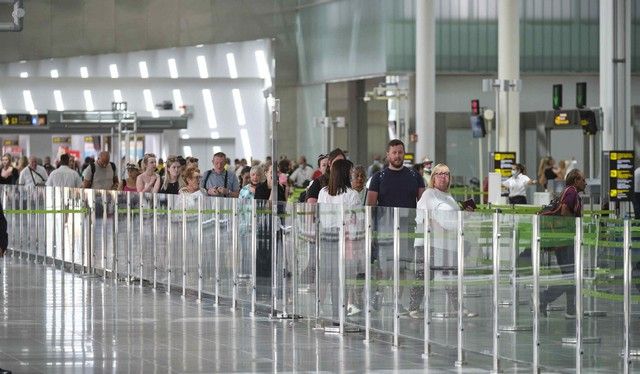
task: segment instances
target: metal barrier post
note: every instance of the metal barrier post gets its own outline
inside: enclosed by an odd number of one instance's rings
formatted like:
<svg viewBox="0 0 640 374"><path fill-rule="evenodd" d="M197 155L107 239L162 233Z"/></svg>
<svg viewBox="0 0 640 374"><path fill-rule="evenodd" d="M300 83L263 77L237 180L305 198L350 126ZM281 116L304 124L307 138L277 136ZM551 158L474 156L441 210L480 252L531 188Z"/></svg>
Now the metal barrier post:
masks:
<svg viewBox="0 0 640 374"><path fill-rule="evenodd" d="M300 228L298 218L298 204L292 204L292 222L291 233L292 237L291 264L291 268L293 269L291 273L292 288L291 292L292 296L292 317L297 319L297 305L298 283L298 273L299 265L297 253L298 243L298 232Z"/></svg>
<svg viewBox="0 0 640 374"><path fill-rule="evenodd" d="M35 250L34 263L36 265L39 252L40 242L41 242L40 237L40 230L41 226L39 216L40 218L41 213L34 214L35 225L34 229L35 233ZM36 191L34 203L35 207L34 208L36 212L40 212L40 208L39 204L40 198L40 192L44 189L39 187Z"/></svg>
<svg viewBox="0 0 640 374"><path fill-rule="evenodd" d="M197 259L198 282L198 294L197 299L200 303L202 300L203 281L202 258L203 233L202 222L202 216L203 200L203 196L198 196L197 215L197 253L198 261Z"/></svg>
<svg viewBox="0 0 640 374"><path fill-rule="evenodd" d="M102 226L101 249L103 254L107 250L106 233L106 224L108 220L108 209L107 198L108 194L106 190L103 190L102 192L103 218L101 228ZM97 265L97 260L95 252L91 255L93 256L92 265L93 273L95 273L95 265ZM131 235L130 230L128 230L128 236L130 239ZM126 194L129 195L129 193ZM128 205L129 208L129 203Z"/></svg>
<svg viewBox="0 0 640 374"><path fill-rule="evenodd" d="M427 358L431 353L430 337L431 333L430 324L431 326L431 315L430 310L431 294L430 290L431 262L432 251L431 246L431 226L429 221L430 219L428 210L424 209L423 211L424 215L423 230L424 234L423 243L423 263L424 301L424 347L423 358Z"/></svg>
<svg viewBox="0 0 640 374"><path fill-rule="evenodd" d="M393 286L394 308L393 331L393 346L395 350L399 345L399 326L400 314L399 283L400 242L400 227L399 208L393 208L394 220L393 254L394 258L393 269Z"/></svg>
<svg viewBox="0 0 640 374"><path fill-rule="evenodd" d="M371 257L372 233L371 216L372 210L371 206L365 206L365 271L364 300L365 310L364 308L365 316L365 337L364 341L367 345L370 341L371 315Z"/></svg>
<svg viewBox="0 0 640 374"><path fill-rule="evenodd" d="M170 200L175 202L174 195L167 195L167 242L166 253L167 275L167 289L166 293L170 294L171 289L172 275L171 263L172 264L171 257L172 259L171 253L173 237L172 223L171 212L174 204L170 204ZM217 297L216 300L217 303Z"/></svg>
<svg viewBox="0 0 640 374"><path fill-rule="evenodd" d="M320 207L316 203L315 208L315 217L314 221L315 233L315 251L314 255L315 259L314 280L315 304L315 318L317 322L320 317L320 308L321 304L320 295L320 287L319 283L320 279L320 237Z"/></svg>
<svg viewBox="0 0 640 374"><path fill-rule="evenodd" d="M119 244L118 240L119 236L119 212L118 197L118 193L116 190L114 193L114 220L113 227L112 264L112 275L114 280L117 284L118 278L119 263L118 254L118 248Z"/></svg>
<svg viewBox="0 0 640 374"><path fill-rule="evenodd" d="M131 281L132 268L131 257L131 252L133 244L132 222L131 201L131 192L126 192L126 197L127 205L126 209L127 223L127 237L126 260L127 267L126 278L126 284L129 285ZM103 227L105 226L106 218L103 222ZM104 212L106 216L106 204ZM103 248L104 251L104 245Z"/></svg>
<svg viewBox="0 0 640 374"><path fill-rule="evenodd" d="M338 314L339 324L339 332L342 336L345 331L344 325L345 323L345 290L346 286L345 267L345 248L346 244L345 239L345 217L344 204L340 204L340 224L339 228L338 259L338 295L337 299L339 307ZM335 302L333 294L332 296L332 302ZM335 280L331 280L332 283Z"/></svg>
<svg viewBox="0 0 640 374"><path fill-rule="evenodd" d="M279 225L277 204L274 204L272 200L271 213L271 246L272 250L271 257L272 262L271 266L272 280L272 284L271 317L277 317L277 285L279 274L277 263L277 251L278 247L277 243L278 223ZM277 194L276 189L272 187L272 194Z"/></svg>
<svg viewBox="0 0 640 374"><path fill-rule="evenodd" d="M24 186L17 186L18 208L19 213L18 216L18 223L19 221L18 228L19 236L18 247L17 252L18 250L18 259L22 259L23 255L24 245L24 236L25 231L23 228L23 204L23 196L24 190L23 192Z"/></svg>
<svg viewBox="0 0 640 374"><path fill-rule="evenodd" d="M219 305L219 291L220 287L219 266L220 239L220 217L221 213L220 208L220 198L216 196L215 201L215 216L214 220L215 224L214 256L214 277L215 281L214 294L214 301L215 305Z"/></svg>
<svg viewBox="0 0 640 374"><path fill-rule="evenodd" d="M257 203L256 199L252 199L251 226L251 283L252 287L251 304L251 315L255 315L256 310L257 288L256 290L257 268L257 263L256 259L257 255Z"/></svg>
<svg viewBox="0 0 640 374"><path fill-rule="evenodd" d="M466 365L464 351L463 352L464 329L464 322L463 318L464 302L463 281L464 273L464 244L463 221L463 211L458 211L457 247L457 292L458 296L457 315L457 359L455 362L455 367L461 367Z"/></svg>
<svg viewBox="0 0 640 374"><path fill-rule="evenodd" d="M492 303L493 319L492 323L493 331L493 343L492 372L497 373L501 371L500 367L499 350L499 340L500 336L499 329L499 302L498 298L499 294L500 264L500 238L501 238L499 222L499 213L497 210L493 215L492 249L493 267L493 288Z"/></svg>
<svg viewBox="0 0 640 374"><path fill-rule="evenodd" d="M28 250L27 251L27 261L28 261L32 252L32 235L33 231L32 220L32 215L33 215L31 207L31 201L33 193L35 193L37 187L34 187L27 192L27 197L26 208L28 213L27 216L27 231L29 234L27 238L28 245L27 246Z"/></svg>
<svg viewBox="0 0 640 374"><path fill-rule="evenodd" d="M61 260L61 269L65 271L65 264L67 249L67 213L65 213L68 207L68 188L63 186L60 190L61 200L61 211L62 209L61 218L61 245L62 249Z"/></svg>
<svg viewBox="0 0 640 374"><path fill-rule="evenodd" d="M631 276L632 272L631 265L631 231L629 218L624 219L623 250L623 261L624 271L623 269L624 285L623 312L624 316L624 348L622 354L624 362L623 364L624 372L626 374L631 373L631 352L630 348L631 342L630 330L631 320L631 305L630 301L631 295Z"/></svg>
<svg viewBox="0 0 640 374"><path fill-rule="evenodd" d="M76 198L76 190L75 188L72 190L70 190L70 208L74 211L70 214L71 226L71 238L70 242L71 246L71 257L70 264L73 274L75 274L75 250L76 236L75 217L76 215L75 210L77 209ZM103 271L107 271L106 270L103 266Z"/></svg>
<svg viewBox="0 0 640 374"><path fill-rule="evenodd" d="M154 192L153 197L153 224L152 222L153 228L153 289L156 290L157 284L157 247L158 229L157 214L158 198L157 200L158 194ZM199 228L201 229L201 224L199 224Z"/></svg>
<svg viewBox="0 0 640 374"><path fill-rule="evenodd" d="M234 310L237 305L238 281L238 270L237 272L238 262L237 260L238 256L238 226L237 217L238 213L237 204L237 199L231 199L232 207L232 215L231 219L232 231L232 238L231 243L232 249L231 257L232 272L231 270L232 282L232 298L231 309Z"/></svg>
<svg viewBox="0 0 640 374"><path fill-rule="evenodd" d="M54 212L57 208L56 200L57 194L57 187L52 187L52 202L51 207L52 205L51 223L52 231L51 229L52 235L52 251L51 255L52 263L55 269L55 260L57 252L57 226L56 222L57 214ZM15 201L15 197L12 197L12 207ZM13 258L13 253L12 256Z"/></svg>
<svg viewBox="0 0 640 374"><path fill-rule="evenodd" d="M576 354L575 359L576 369L576 373L580 373L582 368L582 356L583 352L582 347L582 326L583 314L582 299L583 301L582 292L583 262L581 250L582 244L582 236L583 232L582 227L582 220L580 217L576 217L575 221L576 231L574 246L574 257L575 267L574 271L576 286L575 292L576 322Z"/></svg>
<svg viewBox="0 0 640 374"><path fill-rule="evenodd" d="M181 196L182 204L182 230L181 247L182 257L181 255L182 263L182 297L184 298L186 295L186 284L187 280L186 273L186 243L187 231L186 226L187 228L186 209L186 202L187 196L183 195Z"/></svg>
<svg viewBox="0 0 640 374"><path fill-rule="evenodd" d="M532 333L533 337L532 354L532 366L533 372L537 374L540 372L539 361L539 347L540 343L539 334L539 308L540 288L539 284L540 266L540 238L539 229L540 215L532 215L532 237L531 242L533 282L533 289L532 293L533 305L533 329Z"/></svg>
<svg viewBox="0 0 640 374"><path fill-rule="evenodd" d="M144 214L143 210L144 206L143 201L144 197L144 193L140 192L139 195L139 239L140 237L139 248L140 253L139 262L139 284L142 289L143 284L144 274L144 254L146 241L145 241L144 218Z"/></svg>

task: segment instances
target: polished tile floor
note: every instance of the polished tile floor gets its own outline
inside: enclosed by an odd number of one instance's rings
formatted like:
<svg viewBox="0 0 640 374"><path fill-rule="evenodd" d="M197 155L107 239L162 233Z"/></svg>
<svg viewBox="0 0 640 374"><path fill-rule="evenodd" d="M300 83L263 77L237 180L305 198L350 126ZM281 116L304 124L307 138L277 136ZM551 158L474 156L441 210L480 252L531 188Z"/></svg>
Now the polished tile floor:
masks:
<svg viewBox="0 0 640 374"><path fill-rule="evenodd" d="M361 333L341 337L313 330L314 322L302 320L296 322L271 320L266 316L252 317L241 311L232 312L228 306L213 306L211 299L198 303L192 298L121 284L71 274L49 266L38 265L15 258L8 257L0 260L0 368L17 373L73 373L77 372L148 373L276 372L350 372L357 373L370 371L391 372L456 372L469 373L486 372L490 364L487 358L479 357L473 360L473 364L460 370L454 368L455 357L451 350L433 354L428 361L421 358L419 345L393 350L389 344L382 342L363 343ZM517 368L507 368L506 372L516 372ZM521 367L520 372L531 371Z"/></svg>

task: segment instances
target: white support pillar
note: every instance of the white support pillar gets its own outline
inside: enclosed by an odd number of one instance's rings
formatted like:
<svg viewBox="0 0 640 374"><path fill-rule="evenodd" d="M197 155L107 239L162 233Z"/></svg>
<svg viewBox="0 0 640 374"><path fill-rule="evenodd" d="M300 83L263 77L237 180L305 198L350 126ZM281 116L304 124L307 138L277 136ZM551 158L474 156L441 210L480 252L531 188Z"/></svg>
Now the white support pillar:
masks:
<svg viewBox="0 0 640 374"><path fill-rule="evenodd" d="M519 50L520 41L519 24L519 0L499 0L498 5L498 80L518 81L520 77ZM498 139L497 151L515 151L520 155L520 120L519 89L510 89L498 91L500 101L499 106L500 112L496 114L499 118Z"/></svg>
<svg viewBox="0 0 640 374"><path fill-rule="evenodd" d="M630 110L630 45L631 1L627 0L600 0L600 25L599 29L600 43L600 103L603 113L603 139L602 150L627 149L632 149L633 132L631 127Z"/></svg>
<svg viewBox="0 0 640 374"><path fill-rule="evenodd" d="M436 41L435 36L435 9L434 0L416 0L416 67L415 126L418 137L415 151L416 161L420 161L427 156L435 158L435 78L436 73L435 60Z"/></svg>

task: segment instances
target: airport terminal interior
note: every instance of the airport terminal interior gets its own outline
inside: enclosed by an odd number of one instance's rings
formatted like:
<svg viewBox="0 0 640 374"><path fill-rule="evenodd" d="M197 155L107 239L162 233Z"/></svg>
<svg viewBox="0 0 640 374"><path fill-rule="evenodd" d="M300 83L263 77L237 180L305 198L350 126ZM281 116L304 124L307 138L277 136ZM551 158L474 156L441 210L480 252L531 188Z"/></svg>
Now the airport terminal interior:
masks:
<svg viewBox="0 0 640 374"><path fill-rule="evenodd" d="M0 297L0 373L218 373L235 372L632 373L640 370L640 1L623 0L0 0Z"/></svg>

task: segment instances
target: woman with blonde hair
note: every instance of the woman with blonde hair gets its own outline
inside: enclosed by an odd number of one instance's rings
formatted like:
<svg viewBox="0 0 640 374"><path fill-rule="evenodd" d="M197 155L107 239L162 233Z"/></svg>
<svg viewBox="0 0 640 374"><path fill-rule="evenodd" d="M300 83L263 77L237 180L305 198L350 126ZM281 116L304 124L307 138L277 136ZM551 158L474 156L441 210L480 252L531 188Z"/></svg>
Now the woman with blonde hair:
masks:
<svg viewBox="0 0 640 374"><path fill-rule="evenodd" d="M142 166L143 172L137 177L136 186L138 192L148 192L157 193L159 190L161 182L160 177L156 172L156 168L157 164L155 154L149 153L150 154L145 154L142 160Z"/></svg>
<svg viewBox="0 0 640 374"><path fill-rule="evenodd" d="M19 176L19 172L12 164L12 157L9 153L2 155L1 161L0 180L0 184L16 184L18 180Z"/></svg>
<svg viewBox="0 0 640 374"><path fill-rule="evenodd" d="M185 186L185 182L181 177L180 169L181 171L181 164L176 156L169 156L165 164L165 168L166 170L164 179L162 185L159 190L159 193L170 194L178 194L179 190Z"/></svg>

